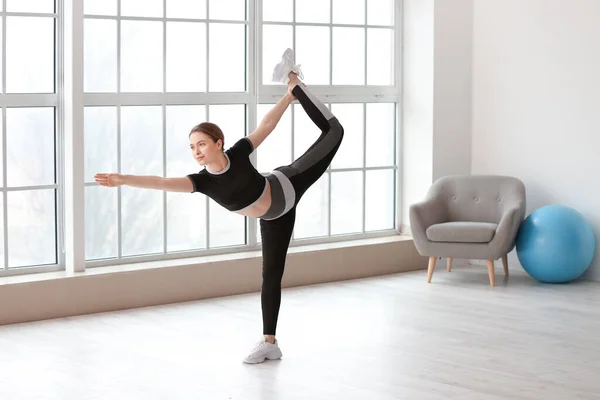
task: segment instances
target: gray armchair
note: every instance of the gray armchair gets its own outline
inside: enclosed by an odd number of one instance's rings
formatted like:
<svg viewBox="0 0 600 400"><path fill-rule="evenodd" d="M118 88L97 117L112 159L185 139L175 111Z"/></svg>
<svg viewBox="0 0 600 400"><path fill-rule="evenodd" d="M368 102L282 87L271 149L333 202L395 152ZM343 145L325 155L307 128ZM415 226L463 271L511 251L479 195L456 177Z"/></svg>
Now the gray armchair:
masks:
<svg viewBox="0 0 600 400"><path fill-rule="evenodd" d="M514 248L517 232L525 216L526 206L526 197L524 184L516 178L504 176L484 175L455 175L441 178L432 184L424 201L411 206L409 214L412 234L417 251L423 256L429 256L427 283L431 281L437 258L442 257L447 258L447 271L451 270L452 258L487 260L489 278L491 286L495 286L494 273L494 260L502 258L505 275L508 275L507 254Z"/></svg>

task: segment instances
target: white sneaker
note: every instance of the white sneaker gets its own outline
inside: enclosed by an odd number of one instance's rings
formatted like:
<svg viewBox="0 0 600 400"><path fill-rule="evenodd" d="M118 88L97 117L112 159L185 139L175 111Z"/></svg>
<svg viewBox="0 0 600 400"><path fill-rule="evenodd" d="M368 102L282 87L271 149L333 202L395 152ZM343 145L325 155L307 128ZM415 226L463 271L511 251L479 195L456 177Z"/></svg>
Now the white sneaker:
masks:
<svg viewBox="0 0 600 400"><path fill-rule="evenodd" d="M282 55L282 59L274 68L272 76L272 82L280 82L288 85L289 80L288 76L290 72L296 73L300 79L303 79L303 75L300 69L301 64L295 65L293 49L287 48Z"/></svg>
<svg viewBox="0 0 600 400"><path fill-rule="evenodd" d="M263 340L258 342L248 356L245 357L243 362L252 364L261 363L267 359L271 360L278 359L282 358L282 353L280 349L276 340L274 345Z"/></svg>

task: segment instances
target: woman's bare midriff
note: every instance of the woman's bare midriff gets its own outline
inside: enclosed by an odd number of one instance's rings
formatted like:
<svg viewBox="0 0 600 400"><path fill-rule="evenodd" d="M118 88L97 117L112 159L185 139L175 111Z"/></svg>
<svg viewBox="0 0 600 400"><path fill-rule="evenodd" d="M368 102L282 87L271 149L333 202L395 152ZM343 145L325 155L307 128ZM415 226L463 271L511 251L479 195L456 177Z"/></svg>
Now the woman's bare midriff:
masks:
<svg viewBox="0 0 600 400"><path fill-rule="evenodd" d="M267 212L271 205L271 191L270 184L268 180L266 180L266 188L260 199L256 203L251 206L244 209L236 212L238 214L250 217L258 218L262 216Z"/></svg>

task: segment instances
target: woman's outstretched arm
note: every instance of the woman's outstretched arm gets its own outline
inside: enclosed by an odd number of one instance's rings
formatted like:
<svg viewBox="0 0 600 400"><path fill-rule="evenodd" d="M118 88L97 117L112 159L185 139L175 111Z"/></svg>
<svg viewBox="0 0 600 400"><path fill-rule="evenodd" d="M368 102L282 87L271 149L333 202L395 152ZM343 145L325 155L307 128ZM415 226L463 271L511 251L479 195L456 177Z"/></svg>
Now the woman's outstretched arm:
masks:
<svg viewBox="0 0 600 400"><path fill-rule="evenodd" d="M187 177L165 178L157 176L125 175L114 173L100 173L95 175L95 181L102 186L109 187L117 187L122 185L141 188L167 191L172 192L186 192L191 193L194 189L191 180Z"/></svg>
<svg viewBox="0 0 600 400"><path fill-rule="evenodd" d="M288 91L265 116L256 129L247 137L251 142L255 150L268 136L275 128L285 111L294 99L293 95Z"/></svg>

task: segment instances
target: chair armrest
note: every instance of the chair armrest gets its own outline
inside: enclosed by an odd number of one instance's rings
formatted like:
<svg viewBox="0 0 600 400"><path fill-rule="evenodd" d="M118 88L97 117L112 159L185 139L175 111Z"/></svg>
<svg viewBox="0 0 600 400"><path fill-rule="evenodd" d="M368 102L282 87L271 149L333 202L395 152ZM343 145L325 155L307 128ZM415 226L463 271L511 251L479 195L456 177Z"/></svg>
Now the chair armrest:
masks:
<svg viewBox="0 0 600 400"><path fill-rule="evenodd" d="M447 219L446 207L439 198L429 198L427 200L417 203L411 205L409 209L409 216L412 235L416 239L426 241L426 230L432 225L439 223L445 222Z"/></svg>
<svg viewBox="0 0 600 400"><path fill-rule="evenodd" d="M511 249L523 219L524 213L522 207L513 207L508 209L501 219L496 230L494 237L490 243L492 246L502 248L501 253L506 253Z"/></svg>

